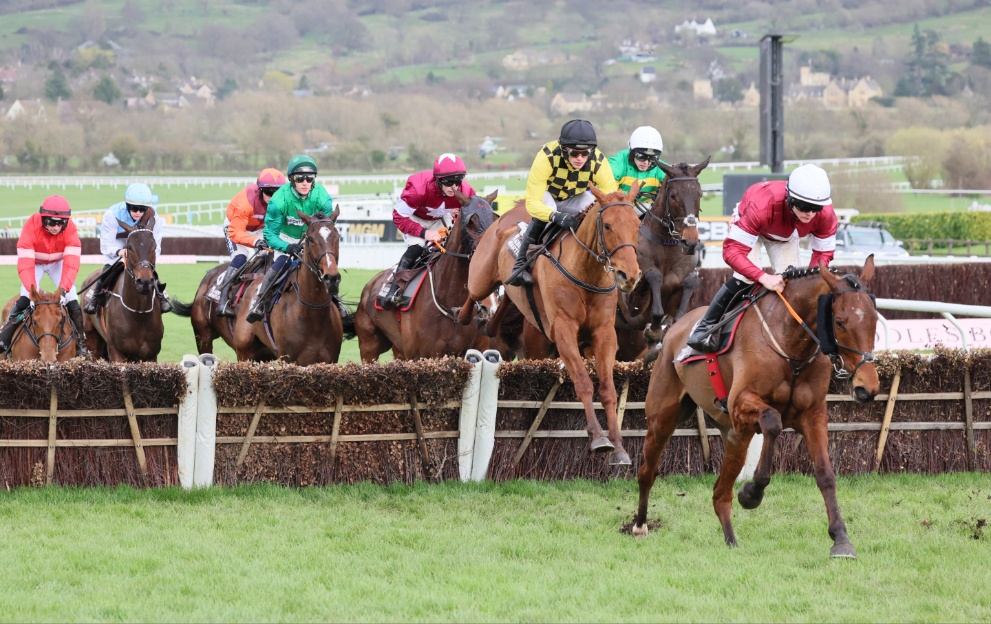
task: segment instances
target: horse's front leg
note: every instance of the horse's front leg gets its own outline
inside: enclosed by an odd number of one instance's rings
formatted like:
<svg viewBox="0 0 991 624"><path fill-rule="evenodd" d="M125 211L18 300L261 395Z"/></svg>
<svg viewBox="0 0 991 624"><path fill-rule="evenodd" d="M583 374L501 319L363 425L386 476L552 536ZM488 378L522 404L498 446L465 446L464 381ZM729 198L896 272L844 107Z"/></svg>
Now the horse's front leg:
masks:
<svg viewBox="0 0 991 624"><path fill-rule="evenodd" d="M617 347L617 341L614 323L601 323L592 334L592 346L595 357L596 369L599 380L599 396L607 417L609 437L615 448L608 460L609 465L630 465L631 461L628 453L623 446L622 437L617 414L617 394L614 383L613 372Z"/></svg>
<svg viewBox="0 0 991 624"><path fill-rule="evenodd" d="M681 300L676 313L675 320L680 319L688 311L691 300L694 293L698 288L700 281L698 270L694 270L684 280L682 289Z"/></svg>
<svg viewBox="0 0 991 624"><path fill-rule="evenodd" d="M650 325L644 330L644 338L649 343L655 343L660 341L663 337L664 332L662 326L664 314L662 291L664 278L662 274L654 268L645 272L643 278L648 282L651 298L651 320Z"/></svg>
<svg viewBox="0 0 991 624"><path fill-rule="evenodd" d="M770 481L770 475L776 442L782 430L781 416L779 412L765 403L757 394L749 390L744 390L735 398L733 421L735 427L739 421L741 427L750 427L754 420L764 435L760 458L752 481L745 484L738 492L738 500L744 509L754 509L760 505L766 488Z"/></svg>
<svg viewBox="0 0 991 624"><path fill-rule="evenodd" d="M587 430L591 439L590 448L593 452L610 452L614 450L614 445L603 433L593 406L594 387L590 377L587 372L577 342L577 326L572 319L559 318L555 322L552 331L552 336L558 348L560 356L574 385L576 395L583 404L587 419Z"/></svg>
<svg viewBox="0 0 991 624"><path fill-rule="evenodd" d="M806 444L813 462L815 479L824 499L827 511L829 536L835 541L830 553L830 557L856 558L856 552L847 535L846 528L841 516L836 496L836 478L828 452L827 439L827 430L828 416L825 400L820 405L805 412L799 420L796 426L805 438Z"/></svg>
<svg viewBox="0 0 991 624"><path fill-rule="evenodd" d="M752 429L742 432L732 429L721 431L725 449L723 462L713 492L713 507L724 533L725 543L729 546L737 546L737 542L732 525L731 516L733 493L735 482L745 462L747 450L754 434Z"/></svg>

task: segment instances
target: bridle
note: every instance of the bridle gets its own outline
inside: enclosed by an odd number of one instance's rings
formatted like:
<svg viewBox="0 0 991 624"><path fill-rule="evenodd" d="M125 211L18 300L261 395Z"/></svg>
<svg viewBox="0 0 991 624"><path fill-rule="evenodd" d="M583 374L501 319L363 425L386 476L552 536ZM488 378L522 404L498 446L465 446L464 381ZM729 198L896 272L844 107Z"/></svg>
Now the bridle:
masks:
<svg viewBox="0 0 991 624"><path fill-rule="evenodd" d="M145 259L139 261L133 268L129 262L124 261L124 270L136 287L138 283L138 279L134 272L134 269L147 268L154 274L156 265L149 260ZM122 306L128 311L134 313L149 313L153 311L154 307L154 302L158 295L158 290L153 283L151 287L151 301L147 310L138 310L131 307L124 301L123 296L115 291L110 294L120 300ZM135 228L129 232L124 247L126 252L134 251L130 246L130 239L132 235L141 232L146 232L153 236L152 231L146 228Z"/></svg>
<svg viewBox="0 0 991 624"><path fill-rule="evenodd" d="M835 343L837 347L860 355L860 361L857 363L852 371L848 371L845 366L843 359L838 352L828 354L832 363L835 374L838 379L844 380L855 376L860 367L867 363L873 363L875 360L873 351L868 352L857 349L841 343L835 339L835 318L833 318L831 327ZM864 289L856 279L849 275L844 275L843 279L850 283L852 287L832 293L832 298L851 292L868 294L875 306L874 298Z"/></svg>
<svg viewBox="0 0 991 624"><path fill-rule="evenodd" d="M56 354L69 345L74 339L74 335L71 331L66 338L65 328L67 319L65 312L61 307L60 301L42 301L34 302L34 306L45 305L58 305L60 309L59 333L47 332L36 334L32 331L32 326L34 310L32 307L26 316L22 325L22 330L28 337L34 346L41 350L40 340L49 336L55 339L56 343Z"/></svg>
<svg viewBox="0 0 991 624"><path fill-rule="evenodd" d="M332 257L335 264L339 264L339 258L337 253L330 249L327 250L314 259L309 257L305 252L307 245L309 228L319 224L329 224L332 229L337 232L336 225L333 220L328 219L312 220L307 228L307 231L301 240L301 259L300 264L312 272L321 283L323 283L323 274L319 267L324 258L328 256ZM328 294L328 300L321 304L313 304L309 303L302 298L299 287L298 282L294 281L293 285L296 296L300 303L308 308L317 310L326 308L334 298Z"/></svg>
<svg viewBox="0 0 991 624"><path fill-rule="evenodd" d="M602 265L607 275L615 272L615 268L612 263L612 256L621 249L628 246L635 248L635 243L631 242L621 243L611 250L607 248L605 241L603 214L607 209L617 206L626 206L636 210L632 203L624 201L606 204L599 207L596 216L596 240L599 251L595 251L586 245L579 239L573 229L571 232L578 244L594 257L598 263ZM574 276L551 254L547 254L549 259L562 274L572 283L586 290L599 294L606 294L614 291L617 287L615 281L608 287L601 287L586 283Z"/></svg>
<svg viewBox="0 0 991 624"><path fill-rule="evenodd" d="M698 178L694 176L680 176L682 177L666 178L663 183L663 195L657 194L649 210L642 211L641 218L643 224L640 231L642 236L648 240L666 246L675 246L679 244L683 244L682 235L683 230L690 227L698 227L698 216L694 214L687 214L682 217L674 217L671 213L671 204L670 200L671 184L675 182L693 182L698 185ZM662 228L661 236L654 235L650 229L648 217L655 220ZM654 210L659 204L663 207L665 213L661 216L657 215ZM683 222L682 228L678 229L678 222Z"/></svg>

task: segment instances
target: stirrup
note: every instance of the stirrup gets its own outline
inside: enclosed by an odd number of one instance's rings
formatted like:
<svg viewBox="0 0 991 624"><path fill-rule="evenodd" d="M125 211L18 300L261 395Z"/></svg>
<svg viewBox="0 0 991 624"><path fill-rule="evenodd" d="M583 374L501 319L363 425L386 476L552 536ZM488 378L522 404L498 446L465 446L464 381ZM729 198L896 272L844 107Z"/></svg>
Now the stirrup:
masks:
<svg viewBox="0 0 991 624"><path fill-rule="evenodd" d="M532 285L534 282L532 275L527 269L525 265L516 270L515 268L505 283L506 285L515 286L519 286Z"/></svg>

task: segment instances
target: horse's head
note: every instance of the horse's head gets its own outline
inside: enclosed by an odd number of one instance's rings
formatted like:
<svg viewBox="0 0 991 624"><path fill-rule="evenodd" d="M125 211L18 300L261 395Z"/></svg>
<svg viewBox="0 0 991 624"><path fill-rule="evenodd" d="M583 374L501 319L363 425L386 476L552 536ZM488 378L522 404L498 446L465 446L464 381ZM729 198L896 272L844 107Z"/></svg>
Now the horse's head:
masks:
<svg viewBox="0 0 991 624"><path fill-rule="evenodd" d="M828 286L830 292L820 297L817 326L821 350L831 358L838 377L852 376L851 392L854 399L859 402L870 402L881 389L873 357L875 333L878 316L875 304L868 290L875 271L873 255L867 258L859 278L851 274L841 276L831 273L823 267L819 273Z"/></svg>
<svg viewBox="0 0 991 624"><path fill-rule="evenodd" d="M612 271L618 288L625 292L630 292L642 276L636 256L636 247L640 223L634 204L639 188L639 183L634 183L628 194L618 190L612 193L605 194L593 185L589 187L596 200L586 211L586 216L576 232L577 238L596 255L596 259L602 264L607 272Z"/></svg>
<svg viewBox="0 0 991 624"><path fill-rule="evenodd" d="M314 273L323 284L329 294L334 295L338 294L341 278L338 263L339 256L340 236L336 226L336 221L340 214L340 209L338 206L331 215L319 212L311 216L297 210L297 214L307 226L301 241L303 246L302 262L305 267Z"/></svg>
<svg viewBox="0 0 991 624"><path fill-rule="evenodd" d="M25 318L25 332L30 341L38 349L42 361L52 363L57 361L58 352L67 345L72 333L67 330L67 316L60 303L61 297L65 294L65 290L61 288L54 294L43 292L32 286L30 293L30 298L34 305L32 310Z"/></svg>
<svg viewBox="0 0 991 624"><path fill-rule="evenodd" d="M673 241L680 241L683 251L687 255L695 254L702 244L699 239L698 224L702 191L698 178L699 173L706 168L711 157L707 157L704 161L694 165L683 163L674 166L658 161L658 167L665 171L666 177L653 202L647 218L656 219Z"/></svg>
<svg viewBox="0 0 991 624"><path fill-rule="evenodd" d="M125 223L119 222L120 227L128 234L125 244L124 266L128 274L133 281L138 292L144 294L151 293L155 283L155 267L157 251L157 244L152 231L155 221L153 216L144 227L138 226L130 226Z"/></svg>
<svg viewBox="0 0 991 624"><path fill-rule="evenodd" d="M461 232L458 238L458 244L454 251L471 255L477 243L486 229L496 221L498 216L493 209L492 202L497 198L498 190L487 196L474 195L469 197L456 188L455 196L462 204L457 217Z"/></svg>

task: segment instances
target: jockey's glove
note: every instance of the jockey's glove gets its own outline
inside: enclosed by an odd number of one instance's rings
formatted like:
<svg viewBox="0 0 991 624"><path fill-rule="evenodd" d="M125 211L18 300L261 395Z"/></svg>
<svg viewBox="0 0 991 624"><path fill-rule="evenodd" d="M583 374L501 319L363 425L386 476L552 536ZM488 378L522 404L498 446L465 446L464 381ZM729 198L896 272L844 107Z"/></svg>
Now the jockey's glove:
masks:
<svg viewBox="0 0 991 624"><path fill-rule="evenodd" d="M578 227L579 223L575 216L561 211L553 211L550 216L550 221L561 228L570 230Z"/></svg>
<svg viewBox="0 0 991 624"><path fill-rule="evenodd" d="M299 243L292 243L288 245L285 253L295 258L299 258L302 250L302 245Z"/></svg>
<svg viewBox="0 0 991 624"><path fill-rule="evenodd" d="M266 249L268 246L264 239L260 238L255 241L255 242L253 246L255 249Z"/></svg>

